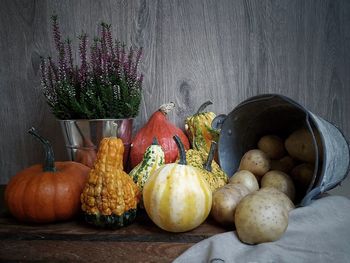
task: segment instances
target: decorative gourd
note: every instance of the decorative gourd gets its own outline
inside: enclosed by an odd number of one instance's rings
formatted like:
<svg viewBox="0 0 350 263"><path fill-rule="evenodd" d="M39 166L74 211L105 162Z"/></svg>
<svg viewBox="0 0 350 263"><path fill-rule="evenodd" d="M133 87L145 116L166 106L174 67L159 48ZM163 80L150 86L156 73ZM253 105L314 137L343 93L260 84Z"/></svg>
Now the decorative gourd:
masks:
<svg viewBox="0 0 350 263"><path fill-rule="evenodd" d="M132 171L130 171L129 175L137 185L138 186L141 193L142 193L145 182L147 181L149 177L153 172L164 164L165 158L164 153L156 138L155 137L151 145L147 148L143 158L142 162L137 165Z"/></svg>
<svg viewBox="0 0 350 263"><path fill-rule="evenodd" d="M152 114L152 115L146 124L141 128L133 139L131 148L130 153L130 162L132 168L139 164L142 160L147 147L151 145L154 136L156 137L165 154L165 163L171 163L175 161L178 155L178 152L176 144L173 139L173 136L176 135L179 137L184 145L185 149L189 149L190 145L187 137L184 132L169 121L166 116L175 106L173 102L160 106L159 110Z"/></svg>
<svg viewBox="0 0 350 263"><path fill-rule="evenodd" d="M186 152L186 156L188 164L201 169L202 175L209 184L212 191L214 191L218 188L228 183L228 177L224 171L220 167L213 159L214 157L217 143L213 141L208 155L204 150L197 150L191 149Z"/></svg>
<svg viewBox="0 0 350 263"><path fill-rule="evenodd" d="M129 175L123 171L123 160L124 146L122 140L116 137L102 138L99 148L96 161L89 174L87 183L84 188L81 197L82 209L84 213L84 217L86 222L100 227L117 228L130 224L135 219L136 215L137 206L140 196L138 188Z"/></svg>
<svg viewBox="0 0 350 263"><path fill-rule="evenodd" d="M193 149L198 150L203 150L208 153L210 149L211 142L213 141L218 142L219 132L211 127L212 121L216 117L215 113L211 112L203 112L207 106L213 104L210 100L201 105L195 114L186 118L185 123L185 130L190 142Z"/></svg>
<svg viewBox="0 0 350 263"><path fill-rule="evenodd" d="M75 162L68 161L64 162L55 162L53 150L49 142L38 134L33 127L28 132L39 140L43 145L45 149L45 160L44 164L37 164L23 170L12 177L7 186L5 192L5 201L12 215L20 221L26 222L43 223L47 223L71 219L79 213L80 209L80 195L86 181L90 169L85 165Z"/></svg>
<svg viewBox="0 0 350 263"><path fill-rule="evenodd" d="M180 159L178 163L165 164L154 172L151 175L144 186L143 193L143 198L144 206L148 215L155 224L166 231L175 232L182 232L192 230L201 224L207 217L210 211L212 202L212 193L208 184L202 176L199 169L186 164L186 157L183 145L178 136L173 136L180 150Z"/></svg>

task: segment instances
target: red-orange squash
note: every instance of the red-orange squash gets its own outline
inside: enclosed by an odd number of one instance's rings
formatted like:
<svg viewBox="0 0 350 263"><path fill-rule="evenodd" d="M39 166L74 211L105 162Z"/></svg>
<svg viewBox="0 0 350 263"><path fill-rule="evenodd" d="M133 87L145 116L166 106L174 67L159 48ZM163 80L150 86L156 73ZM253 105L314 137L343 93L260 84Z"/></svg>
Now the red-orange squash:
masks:
<svg viewBox="0 0 350 263"><path fill-rule="evenodd" d="M46 154L46 159L44 164L37 164L23 170L12 177L7 186L5 192L5 201L12 215L20 221L24 222L47 223L71 219L80 211L80 195L85 184L90 169L86 166L80 163L67 161L65 162L54 162L54 157L52 148L49 142L36 133L33 127L28 132L41 141L45 148Z"/></svg>
<svg viewBox="0 0 350 263"><path fill-rule="evenodd" d="M143 159L144 154L146 150L152 143L154 137L157 139L164 152L165 156L165 163L170 163L175 162L178 156L178 149L176 144L173 138L176 134L182 142L186 150L190 149L190 144L188 139L184 132L173 124L167 119L167 115L175 106L175 104L171 102L172 103L165 104L161 106L158 111L154 112L148 121L138 132L133 139L130 154L130 163L132 168L139 164Z"/></svg>
<svg viewBox="0 0 350 263"><path fill-rule="evenodd" d="M76 162L78 162L87 166L91 168L93 167L95 160L96 162L96 157L97 155L94 149L78 149L76 155Z"/></svg>

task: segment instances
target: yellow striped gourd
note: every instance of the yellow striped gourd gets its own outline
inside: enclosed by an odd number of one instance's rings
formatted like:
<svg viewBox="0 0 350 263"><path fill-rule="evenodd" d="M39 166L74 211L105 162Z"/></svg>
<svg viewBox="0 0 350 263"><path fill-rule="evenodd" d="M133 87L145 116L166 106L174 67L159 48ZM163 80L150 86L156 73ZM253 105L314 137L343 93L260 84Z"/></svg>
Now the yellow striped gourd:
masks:
<svg viewBox="0 0 350 263"><path fill-rule="evenodd" d="M199 226L208 216L211 208L212 200L212 193L208 184L202 176L200 169L186 164L186 154L181 140L177 136L173 136L180 150L180 159L178 163L165 164L154 172L151 175L144 186L143 193L143 200L145 209L148 215L155 224L166 231L175 232L183 232L191 230Z"/></svg>

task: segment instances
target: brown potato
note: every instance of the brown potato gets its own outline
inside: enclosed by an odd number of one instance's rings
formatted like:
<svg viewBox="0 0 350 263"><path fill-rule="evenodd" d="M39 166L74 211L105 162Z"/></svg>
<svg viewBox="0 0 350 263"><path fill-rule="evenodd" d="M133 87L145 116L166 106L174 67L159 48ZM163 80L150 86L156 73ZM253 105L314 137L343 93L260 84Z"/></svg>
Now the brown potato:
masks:
<svg viewBox="0 0 350 263"><path fill-rule="evenodd" d="M228 183L231 184L242 184L246 186L250 192L253 192L259 189L259 185L257 180L254 174L249 171L245 170L242 170L237 172L230 178Z"/></svg>
<svg viewBox="0 0 350 263"><path fill-rule="evenodd" d="M278 159L282 158L285 154L284 142L281 138L275 135L264 135L258 142L258 148L267 154L267 156L271 159Z"/></svg>
<svg viewBox="0 0 350 263"><path fill-rule="evenodd" d="M261 188L258 193L261 194L265 194L269 195L274 196L280 201L282 206L287 209L288 212L294 209L295 207L294 203L293 203L287 195L273 187L263 187L265 188Z"/></svg>
<svg viewBox="0 0 350 263"><path fill-rule="evenodd" d="M294 132L286 139L285 143L285 147L290 156L301 161L314 163L316 158L315 153L315 147L313 142L313 138L311 132L305 128L301 128L303 129L299 129Z"/></svg>
<svg viewBox="0 0 350 263"><path fill-rule="evenodd" d="M268 171L270 170L270 160L266 154L262 151L258 149L254 149L247 152L246 152L242 158L240 163L239 170L247 170L251 172L256 176L258 180Z"/></svg>
<svg viewBox="0 0 350 263"><path fill-rule="evenodd" d="M249 244L257 244L265 242L270 242L278 240L283 235L287 228L289 215L287 209L282 204L277 195L267 194L259 194L260 190L250 194L243 198L237 206L235 216L235 222L238 238L243 242Z"/></svg>
<svg viewBox="0 0 350 263"><path fill-rule="evenodd" d="M312 181L314 172L314 166L311 164L307 163L303 163L295 167L291 172L291 176L298 186L306 190L309 186Z"/></svg>
<svg viewBox="0 0 350 263"><path fill-rule="evenodd" d="M262 177L261 182L261 186L262 188L267 187L272 187L277 189L285 194L293 201L295 196L295 188L294 184L292 180L287 174L280 171L274 170L268 172Z"/></svg>
<svg viewBox="0 0 350 263"><path fill-rule="evenodd" d="M284 156L284 157L278 160L271 160L271 170L276 170L281 171L285 173L289 174L294 167L295 166L295 162L292 157L288 156Z"/></svg>
<svg viewBox="0 0 350 263"><path fill-rule="evenodd" d="M249 194L250 192L244 185L240 184L228 184L223 186L216 190L213 194L211 214L214 219L218 222L224 225L230 225L234 224L234 216L236 207L243 197Z"/></svg>

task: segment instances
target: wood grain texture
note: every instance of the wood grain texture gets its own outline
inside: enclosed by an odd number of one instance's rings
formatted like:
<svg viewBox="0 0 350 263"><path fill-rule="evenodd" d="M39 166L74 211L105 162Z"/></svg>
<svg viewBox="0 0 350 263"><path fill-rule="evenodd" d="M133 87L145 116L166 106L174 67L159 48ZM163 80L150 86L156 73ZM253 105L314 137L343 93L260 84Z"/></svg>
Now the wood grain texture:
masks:
<svg viewBox="0 0 350 263"><path fill-rule="evenodd" d="M115 243L111 242L88 242L48 241L0 241L1 250L0 253L0 262L50 262L54 263L63 262L113 262L147 262L162 263L170 262L194 244L188 243L169 243L159 242L155 243L149 242L148 243L142 242L141 243L119 242Z"/></svg>
<svg viewBox="0 0 350 263"><path fill-rule="evenodd" d="M109 1L97 0L78 1L58 0L21 1L3 0L0 5L0 84L1 94L0 99L1 133L0 164L1 170L0 183L6 183L19 170L42 159L42 154L36 142L26 136L26 130L32 126L37 127L53 144L58 160L67 158L59 126L45 102L40 90L39 57L49 55L54 51L50 29L50 16L55 12L59 15L63 35L73 38L85 30L91 37L96 35L100 21L111 22L114 36L130 45L143 46L145 52L141 67L145 77L143 97L139 115L136 119L134 131L143 125L160 104L173 100L178 108L168 116L170 120L183 128L184 117L191 115L203 101L210 99L214 103L209 109L218 114L228 113L240 102L254 95L265 93L281 93L297 101L316 114L334 123L341 128L346 136L350 138L350 72L350 3L346 0L283 0L279 1L223 0L219 1L209 0L176 1L126 0ZM336 192L350 196L350 183L348 179Z"/></svg>

